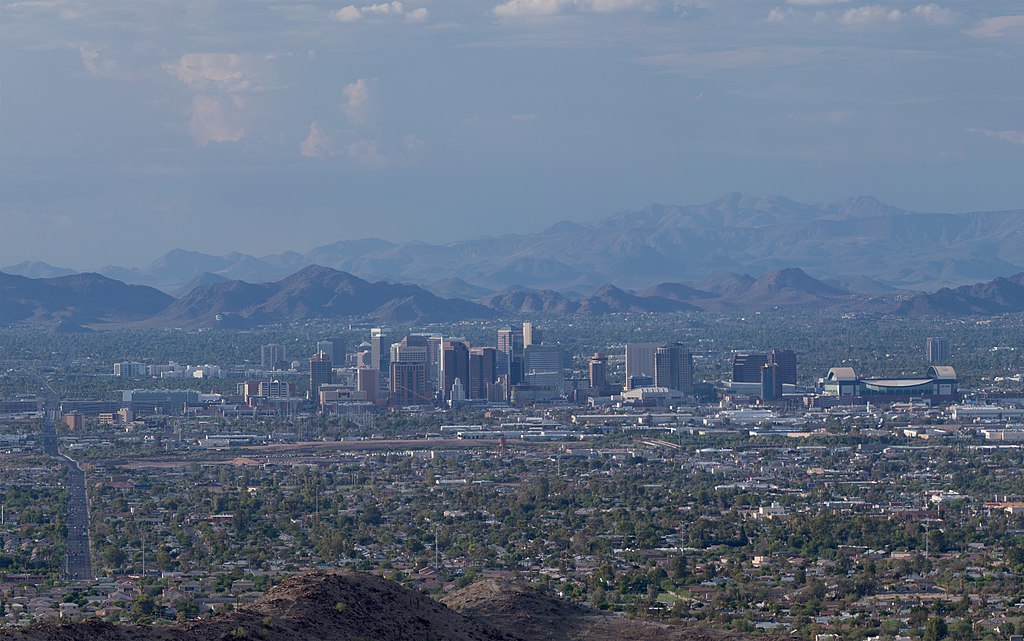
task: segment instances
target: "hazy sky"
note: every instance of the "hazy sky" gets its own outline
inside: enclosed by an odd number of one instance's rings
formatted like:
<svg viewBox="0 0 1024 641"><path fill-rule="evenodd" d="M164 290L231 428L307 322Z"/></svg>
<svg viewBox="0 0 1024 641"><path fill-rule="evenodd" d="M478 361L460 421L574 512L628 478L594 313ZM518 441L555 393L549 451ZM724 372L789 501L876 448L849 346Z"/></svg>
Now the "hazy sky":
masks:
<svg viewBox="0 0 1024 641"><path fill-rule="evenodd" d="M442 0L357 4L339 2L26 0L0 3L0 267L31 258L80 269L112 264L143 265L175 246L218 254L236 251L260 255L367 236L435 242L542 228L558 219L590 219L656 202L693 205L733 190L819 202L866 194L909 209L944 212L1024 207L1024 2L1017 0L924 2L797 0Z"/></svg>

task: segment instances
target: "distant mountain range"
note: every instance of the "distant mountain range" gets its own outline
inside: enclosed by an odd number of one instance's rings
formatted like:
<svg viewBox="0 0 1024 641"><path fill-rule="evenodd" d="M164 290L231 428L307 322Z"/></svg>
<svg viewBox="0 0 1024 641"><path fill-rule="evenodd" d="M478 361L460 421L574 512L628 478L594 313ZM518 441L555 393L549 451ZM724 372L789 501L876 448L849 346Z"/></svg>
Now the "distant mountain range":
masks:
<svg viewBox="0 0 1024 641"><path fill-rule="evenodd" d="M443 296L479 298L516 287L567 292L592 291L607 283L640 290L662 282L700 282L722 272L769 273L797 265L843 290L879 295L889 288L929 291L968 284L1024 271L1024 210L954 214L913 212L890 206L866 196L831 204L803 204L781 197L765 198L733 193L701 206L654 205L588 222L560 222L540 232L464 241L441 245L418 242L398 244L378 239L342 240L302 253L292 251L261 257L235 253L219 257L176 248L142 269L108 265L98 272L128 283L150 285L176 294L197 277L264 282L275 281L313 264L345 271L368 280L416 283ZM4 271L32 277L62 276L61 269L37 262L11 266Z"/></svg>
<svg viewBox="0 0 1024 641"><path fill-rule="evenodd" d="M983 315L1024 312L1024 273L979 284L952 289L944 288L932 294L867 296L813 278L799 268L782 269L756 278L746 274L724 273L696 284L662 283L635 293L606 283L586 297L572 298L552 290L539 290L517 287L473 301L438 296L417 285L371 282L332 268L309 266L279 281L256 283L199 276L195 287L177 299L152 287L128 284L94 273L35 279L0 272L0 325L51 325L63 331L84 331L90 328L117 326L203 328L244 328L273 323L325 319L360 319L392 324L414 324L525 315L598 315L627 312L661 313L691 311L727 312L781 308L855 310L907 315Z"/></svg>
<svg viewBox="0 0 1024 641"><path fill-rule="evenodd" d="M936 315L940 316L989 315L1024 311L1024 272L1005 278L997 278L989 282L959 287L955 289L945 288L931 294L921 294L901 303L896 312L909 315Z"/></svg>
<svg viewBox="0 0 1024 641"><path fill-rule="evenodd" d="M493 316L494 311L484 306L457 298L445 299L414 285L400 285L383 282L371 283L347 273L318 266L309 266L279 281L256 284L235 280L198 286L149 320L150 325L185 327L208 326L226 322L245 325L324 318L366 317L391 323L444 321L459 318L485 318Z"/></svg>

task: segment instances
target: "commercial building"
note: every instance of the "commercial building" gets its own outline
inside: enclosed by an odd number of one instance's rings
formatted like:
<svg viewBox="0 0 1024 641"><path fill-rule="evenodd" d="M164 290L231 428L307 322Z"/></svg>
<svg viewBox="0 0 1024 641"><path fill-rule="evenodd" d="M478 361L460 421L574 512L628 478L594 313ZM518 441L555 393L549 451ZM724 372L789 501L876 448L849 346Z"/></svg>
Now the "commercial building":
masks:
<svg viewBox="0 0 1024 641"><path fill-rule="evenodd" d="M443 341L441 363L440 388L443 400L450 400L452 396L452 388L458 380L464 393L470 384L470 348L465 342L457 340Z"/></svg>
<svg viewBox="0 0 1024 641"><path fill-rule="evenodd" d="M401 406L431 404L432 398L427 389L426 372L426 361L420 361L410 362L406 361L396 361L391 363L390 380L390 405Z"/></svg>
<svg viewBox="0 0 1024 641"><path fill-rule="evenodd" d="M523 379L524 338L521 328L511 328L499 329L497 335L497 376L506 376L508 386L520 383Z"/></svg>
<svg viewBox="0 0 1024 641"><path fill-rule="evenodd" d="M761 371L761 386L760 397L762 401L772 402L782 399L783 385L781 378L781 369L778 364L769 362L763 365Z"/></svg>
<svg viewBox="0 0 1024 641"><path fill-rule="evenodd" d="M330 359L332 363L335 367L339 367L344 364L345 360L344 342L340 339L329 339L316 342L316 352L320 354L326 354Z"/></svg>
<svg viewBox="0 0 1024 641"><path fill-rule="evenodd" d="M564 388L565 377L564 372L564 351L561 347L554 345L542 345L532 344L524 349L524 381L528 384L553 386L558 388L560 396Z"/></svg>
<svg viewBox="0 0 1024 641"><path fill-rule="evenodd" d="M655 352L654 386L677 390L686 395L693 395L693 361L691 351L679 342L658 347Z"/></svg>
<svg viewBox="0 0 1024 641"><path fill-rule="evenodd" d="M116 362L113 367L113 373L115 377L132 378L143 378L146 374L146 367L143 363L128 361Z"/></svg>
<svg viewBox="0 0 1024 641"><path fill-rule="evenodd" d="M532 345L539 345L543 343L542 331L538 328L534 326L532 322L523 322L522 329L523 343L524 349Z"/></svg>
<svg viewBox="0 0 1024 641"><path fill-rule="evenodd" d="M331 360L326 354L318 353L311 358L309 366L310 380L308 399L312 401L319 407L319 390L321 385L333 383L333 366Z"/></svg>
<svg viewBox="0 0 1024 641"><path fill-rule="evenodd" d="M379 328L371 328L371 336L370 343L371 347L370 360L370 367L379 371L388 371L388 365L390 358L392 341L387 334L387 329Z"/></svg>
<svg viewBox="0 0 1024 641"><path fill-rule="evenodd" d="M763 353L738 352L733 355L732 368L732 381L742 383L760 383L761 379L761 369L768 361L768 355Z"/></svg>
<svg viewBox="0 0 1024 641"><path fill-rule="evenodd" d="M781 384L797 385L797 362L796 353L790 349L772 349L768 358L768 363L777 365Z"/></svg>
<svg viewBox="0 0 1024 641"><path fill-rule="evenodd" d="M596 351L588 363L589 385L599 395L603 395L609 388L607 377L607 369L608 357L604 354Z"/></svg>
<svg viewBox="0 0 1024 641"><path fill-rule="evenodd" d="M653 385L655 361L655 353L660 344L656 343L630 343L625 345L625 372L626 380L623 388L627 390L646 385Z"/></svg>
<svg viewBox="0 0 1024 641"><path fill-rule="evenodd" d="M197 405L201 402L201 393L195 390L145 390L137 389L122 391L122 403L131 410L136 417L165 414L170 415L181 415L186 413L187 407Z"/></svg>
<svg viewBox="0 0 1024 641"><path fill-rule="evenodd" d="M86 418L84 414L78 411L73 411L63 415L62 417L64 426L71 432L80 432L84 430Z"/></svg>
<svg viewBox="0 0 1024 641"><path fill-rule="evenodd" d="M429 352L430 341L426 335L407 335L399 343L391 345L390 385L390 404L399 406L428 404L432 402L433 396L428 380Z"/></svg>
<svg viewBox="0 0 1024 641"><path fill-rule="evenodd" d="M265 370L269 370L288 369L287 356L285 346L278 344L273 343L261 346L261 367Z"/></svg>
<svg viewBox="0 0 1024 641"><path fill-rule="evenodd" d="M926 340L926 356L928 364L944 364L949 362L951 356L949 338L941 337L928 337Z"/></svg>
<svg viewBox="0 0 1024 641"><path fill-rule="evenodd" d="M369 368L358 368L356 371L356 389L364 393L367 402L375 404L379 404L379 389L380 387L378 370Z"/></svg>
<svg viewBox="0 0 1024 641"><path fill-rule="evenodd" d="M469 349L469 384L466 391L468 400L491 400L491 390L497 379L496 373L497 351L495 347L477 347Z"/></svg>

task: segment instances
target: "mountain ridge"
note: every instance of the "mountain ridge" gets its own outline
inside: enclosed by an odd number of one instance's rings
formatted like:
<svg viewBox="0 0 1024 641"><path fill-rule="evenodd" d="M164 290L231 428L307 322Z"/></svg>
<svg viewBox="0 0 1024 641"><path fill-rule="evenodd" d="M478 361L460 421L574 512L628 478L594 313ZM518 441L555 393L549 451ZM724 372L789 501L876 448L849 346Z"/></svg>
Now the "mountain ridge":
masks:
<svg viewBox="0 0 1024 641"><path fill-rule="evenodd" d="M868 278L892 287L926 290L958 286L1024 270L1024 210L954 213L917 212L889 205L869 196L852 197L837 203L807 204L779 196L765 198L732 192L706 204L685 206L657 204L588 221L557 221L542 231L435 244L420 242L395 243L375 238L335 241L302 253L291 251L260 257L237 253L218 257L175 249L142 269L110 267L99 270L108 276L174 291L206 270L234 280L261 281L279 279L310 264L321 264L367 279L425 283L457 278L469 284L501 292L514 285L551 290L595 289L610 281L621 287L644 288L667 281L699 281L723 270L762 273L797 265L825 279Z"/></svg>
<svg viewBox="0 0 1024 641"><path fill-rule="evenodd" d="M1024 272L954 289L944 288L932 293L887 292L865 295L813 277L798 267L764 273L759 277L731 272L719 273L699 283L664 282L637 292L607 282L586 296L568 297L556 291L516 287L475 300L441 297L417 285L380 281L372 283L346 272L320 266L309 266L280 280L259 283L213 278L213 282L196 286L177 299L149 286L130 285L96 274L79 274L48 279L36 279L0 273L0 325L48 326L57 331L72 332L115 327L211 328L242 329L267 324L325 319L359 319L398 324L418 324L523 315L597 315L627 313L719 312L724 313L777 309L854 310L909 316L940 316L987 315L1024 312Z"/></svg>

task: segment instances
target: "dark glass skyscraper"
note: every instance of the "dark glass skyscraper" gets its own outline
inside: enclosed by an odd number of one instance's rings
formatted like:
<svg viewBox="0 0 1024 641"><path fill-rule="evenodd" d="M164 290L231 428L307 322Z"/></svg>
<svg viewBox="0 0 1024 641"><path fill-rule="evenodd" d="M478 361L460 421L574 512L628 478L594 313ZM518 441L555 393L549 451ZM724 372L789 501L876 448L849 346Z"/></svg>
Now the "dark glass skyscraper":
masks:
<svg viewBox="0 0 1024 641"><path fill-rule="evenodd" d="M693 363L691 351L680 343L676 343L658 347L655 353L654 374L654 385L680 391L688 395L693 394Z"/></svg>

